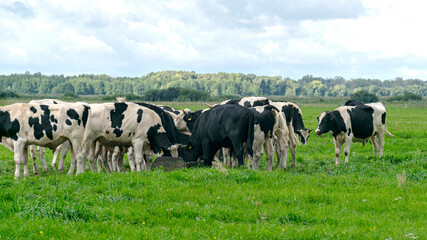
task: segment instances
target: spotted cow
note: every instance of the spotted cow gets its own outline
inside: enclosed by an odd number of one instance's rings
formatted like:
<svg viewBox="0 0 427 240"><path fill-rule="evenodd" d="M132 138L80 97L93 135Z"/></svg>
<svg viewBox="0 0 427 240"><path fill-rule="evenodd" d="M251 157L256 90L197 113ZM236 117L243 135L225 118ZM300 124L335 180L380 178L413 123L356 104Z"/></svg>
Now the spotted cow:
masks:
<svg viewBox="0 0 427 240"><path fill-rule="evenodd" d="M136 165L136 170L140 172L143 159L143 149L147 149L151 150L156 154L162 154L163 152L167 155L171 155L171 151L178 147L171 147L172 145L162 124L161 118L152 109L133 103L126 102L122 103L90 104L91 110L91 119L88 130L85 135L84 142L89 141L93 147L97 140L103 145L108 146L119 146L128 147L132 146L134 150ZM95 170L95 155L92 150L89 160L92 169ZM175 151L173 155L178 155Z"/></svg>
<svg viewBox="0 0 427 240"><path fill-rule="evenodd" d="M345 161L347 164L350 151L351 142L364 142L370 139L373 146L373 153L375 157L379 153L380 158L383 154L384 146L384 133L392 137L393 135L387 130L386 123L386 110L383 104L379 102L375 103L366 104L358 103L347 103L353 106L342 106L332 111L328 111L322 112L318 120L319 125L315 132L317 135L321 135L331 131L334 138L334 140L336 159L336 164L338 166L342 145L345 145L344 148Z"/></svg>
<svg viewBox="0 0 427 240"><path fill-rule="evenodd" d="M77 159L77 173L84 173L84 162L87 152L89 146L82 145L82 142L89 118L90 114L90 107L86 105L77 103L59 104L33 104L18 103L0 107L0 137L5 137L13 140L14 157L15 165L15 179L20 178L20 164L24 163L24 176L28 176L28 152L27 147L31 145L37 145L54 149L68 139L71 143Z"/></svg>
<svg viewBox="0 0 427 240"><path fill-rule="evenodd" d="M302 112L300 108L296 104L289 102L278 102L272 101L271 104L272 105L279 109L286 119L289 130L289 146L292 158L291 166L296 167L296 148L299 144L296 139L294 134L297 134L302 144L307 144L310 136L309 133L313 130L305 128L302 116ZM276 148L277 156L277 161L276 168L287 168L287 154L288 150L286 147L282 152L281 148Z"/></svg>

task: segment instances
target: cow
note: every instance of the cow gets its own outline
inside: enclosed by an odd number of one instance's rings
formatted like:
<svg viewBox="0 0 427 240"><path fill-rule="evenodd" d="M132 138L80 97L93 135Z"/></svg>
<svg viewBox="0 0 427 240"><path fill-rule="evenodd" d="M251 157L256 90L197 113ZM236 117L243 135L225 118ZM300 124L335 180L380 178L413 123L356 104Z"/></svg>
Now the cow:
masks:
<svg viewBox="0 0 427 240"><path fill-rule="evenodd" d="M185 109L179 110L167 106L161 105L156 105L159 107L169 114L173 119L175 125L179 132L183 134L190 135L191 133L188 128L187 124L185 123L184 118L186 114L191 112L191 110L186 108Z"/></svg>
<svg viewBox="0 0 427 240"><path fill-rule="evenodd" d="M292 160L291 166L294 167L296 166L296 146L300 144L295 138L295 133L299 136L300 142L305 145L308 143L309 135L312 129L307 129L304 125L302 117L302 112L300 108L295 104L291 102L278 102L272 101L271 104L272 105L279 109L286 119L289 130L289 143ZM277 161L276 168L287 168L287 147L282 152L280 147L276 149L277 155Z"/></svg>
<svg viewBox="0 0 427 240"><path fill-rule="evenodd" d="M147 103L135 103L141 106L143 106L152 110L160 117L162 125L171 144L186 144L189 139L190 133L184 132L180 132L175 125L176 123L175 119L184 115L186 111L180 111L164 106L159 106ZM112 157L114 169L118 169L119 170L123 168L122 165L123 161L119 158L118 160L116 156L123 156L124 152L128 150L128 160L130 156L129 164L131 165L131 171L134 164L133 148L127 149L122 148L118 150L117 146ZM143 168L150 170L153 154L147 151L144 154L145 162ZM114 165L116 162L118 165L116 168Z"/></svg>
<svg viewBox="0 0 427 240"><path fill-rule="evenodd" d="M15 165L15 179L20 179L20 164L24 163L24 176L29 176L27 147L31 145L36 145L44 147L55 148L67 140L70 140L73 149L77 159L77 173L84 173L84 161L89 147L82 144L83 139L90 113L90 107L84 104L77 103L59 104L33 104L18 103L0 107L0 137L5 137L13 140L14 157Z"/></svg>
<svg viewBox="0 0 427 240"><path fill-rule="evenodd" d="M205 165L211 166L215 153L222 147L230 147L233 149L238 161L239 166L243 165L243 148L242 144L246 143L245 148L249 156L253 156L253 151L252 147L254 139L254 114L248 109L238 105L218 105L200 114L196 121L192 130L192 134L187 145L179 148L179 155L187 162L194 162L199 158L204 161Z"/></svg>
<svg viewBox="0 0 427 240"><path fill-rule="evenodd" d="M263 146L267 157L267 170L272 172L272 164L274 156L274 139L279 142L283 142L284 146L282 147L287 147L288 141L284 138L287 138L289 134L289 131L287 127L286 122L282 114L280 114L277 108L271 105L264 106L252 107L249 108L254 115L254 135L253 150L254 154L252 164L252 168L256 170L259 169L259 162L263 154Z"/></svg>
<svg viewBox="0 0 427 240"><path fill-rule="evenodd" d="M353 106L342 106L332 111L328 111L322 112L318 119L318 126L314 133L319 136L328 132L332 132L334 140L336 159L336 165L338 165L341 152L342 145L346 145L344 147L345 163L348 163L348 158L350 151L351 142L364 142L370 139L373 146L373 152L374 156L377 156L379 151L380 158L383 154L384 146L384 133L391 137L394 137L387 129L386 124L386 110L383 104L379 102L376 103L363 104L361 103L347 103Z"/></svg>
<svg viewBox="0 0 427 240"><path fill-rule="evenodd" d="M105 146L119 146L128 147L132 146L134 150L136 165L136 170L140 172L143 159L143 154L144 150L151 150L156 154L164 153L171 156L171 150L176 150L177 147L172 145L162 124L162 121L158 114L149 108L130 102L122 103L90 104L91 110L91 120L83 142L91 142L92 148L89 160L91 169L95 171L95 162L97 154L93 151L95 142L98 141ZM177 152L172 154L176 156Z"/></svg>
<svg viewBox="0 0 427 240"><path fill-rule="evenodd" d="M237 99L226 100L220 103L220 105L229 104L235 104L246 107L253 107L262 106L270 104L271 101L265 97L255 97L251 96L253 97L245 97Z"/></svg>
<svg viewBox="0 0 427 240"><path fill-rule="evenodd" d="M60 171L64 171L64 164L65 158L67 154L70 149L70 142L66 141L55 149L54 148L54 152L51 165L52 167L56 168L57 163L59 155L60 153L60 159L58 167L59 172ZM28 103L33 104L60 104L69 103L71 102L67 102L56 99L41 99L39 100L32 100ZM38 146L37 149L40 161L41 161L45 170L47 172L47 168L45 158L45 148ZM35 151L35 146L33 145L31 146L30 147L30 154L34 159L33 154ZM82 104L86 104L88 103L82 102L77 102Z"/></svg>
<svg viewBox="0 0 427 240"><path fill-rule="evenodd" d="M296 146L300 144L295 138L294 132L295 133L300 136L300 140L303 144L307 144L309 136L309 133L313 130L305 128L302 118L302 113L300 109L296 104L289 102L279 102L271 101L264 97L246 97L244 98L224 101L220 104L237 104L246 107L250 107L263 106L269 104L276 107L284 116L287 122L288 131L289 135L287 138L289 141L289 143L282 143L276 142L277 161L276 168L286 168L287 162L287 145L289 145L292 157L292 165L290 166L296 167ZM224 154L226 159L228 157Z"/></svg>

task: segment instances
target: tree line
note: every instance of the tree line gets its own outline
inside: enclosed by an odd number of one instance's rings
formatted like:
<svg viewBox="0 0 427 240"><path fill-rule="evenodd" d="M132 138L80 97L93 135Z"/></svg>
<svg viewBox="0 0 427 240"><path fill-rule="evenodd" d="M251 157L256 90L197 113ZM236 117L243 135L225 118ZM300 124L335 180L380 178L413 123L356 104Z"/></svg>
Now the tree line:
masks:
<svg viewBox="0 0 427 240"><path fill-rule="evenodd" d="M421 96L427 96L427 82L419 79L408 79L396 78L392 80L365 79L361 78L347 80L342 77L329 78L315 77L311 75L304 76L300 79L296 80L279 76L258 76L254 74L228 73L223 72L199 74L187 71L163 71L159 72L153 72L141 77L113 77L103 74L98 75L90 74L83 74L74 76L54 75L44 75L40 73L31 73L0 75L0 90L22 94L57 95L64 94L87 95L123 95L130 94L137 95L152 94L163 94L152 90L175 89L191 89L203 91L212 96L235 95L247 96L251 95L260 96L321 96L346 97L361 90L380 96L396 96L411 93Z"/></svg>

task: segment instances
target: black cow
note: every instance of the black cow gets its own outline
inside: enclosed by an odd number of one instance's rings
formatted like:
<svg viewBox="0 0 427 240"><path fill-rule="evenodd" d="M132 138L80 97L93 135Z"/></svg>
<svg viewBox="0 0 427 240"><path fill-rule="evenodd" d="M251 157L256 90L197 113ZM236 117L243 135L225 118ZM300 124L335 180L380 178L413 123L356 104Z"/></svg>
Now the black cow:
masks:
<svg viewBox="0 0 427 240"><path fill-rule="evenodd" d="M249 109L236 105L219 105L200 114L194 125L193 131L187 146L183 148L179 148L179 155L187 162L195 162L200 156L200 160L204 160L206 165L212 165L212 161L217 151L222 147L228 147L232 148L238 160L239 166L243 165L243 151L242 144L246 142L246 150L249 155L253 157L253 151L252 147L254 139L254 115Z"/></svg>
<svg viewBox="0 0 427 240"><path fill-rule="evenodd" d="M336 158L336 163L338 166L342 145L344 145L345 162L347 163L350 150L350 146L351 142L363 142L370 139L373 146L373 152L375 157L379 153L380 158L383 154L384 146L384 133L390 136L394 136L386 129L386 110L382 103L375 103L365 104L355 101L345 103L353 106L343 106L331 111L322 112L318 119L319 125L315 132L318 136L331 131L334 139Z"/></svg>

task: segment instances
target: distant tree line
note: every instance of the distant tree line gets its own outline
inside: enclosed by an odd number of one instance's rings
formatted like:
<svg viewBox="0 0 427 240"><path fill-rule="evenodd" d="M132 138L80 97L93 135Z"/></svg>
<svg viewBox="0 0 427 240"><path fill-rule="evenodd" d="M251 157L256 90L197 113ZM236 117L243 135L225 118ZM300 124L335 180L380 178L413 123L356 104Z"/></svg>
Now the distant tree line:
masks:
<svg viewBox="0 0 427 240"><path fill-rule="evenodd" d="M230 73L218 73L200 74L184 71L163 71L161 72L153 72L141 77L113 77L103 74L99 75L85 74L75 76L53 75L44 75L40 73L31 73L4 75L0 75L0 88L4 91L12 91L19 94L30 94L53 95L64 94L87 95L121 95L132 94L137 96L148 95L154 99L164 92L157 92L152 90L174 89L167 94L175 94L178 89L192 89L202 91L212 96L233 95L240 95L247 96L251 95L262 96L276 95L281 96L329 96L348 97L352 94L361 90L380 96L396 96L411 93L420 96L427 96L427 81L416 79L407 79L397 78L392 80L364 79L360 78L347 80L342 77L328 78L315 77L308 75L296 80L279 76L259 76L252 74ZM185 97L190 99L194 93L189 93Z"/></svg>

